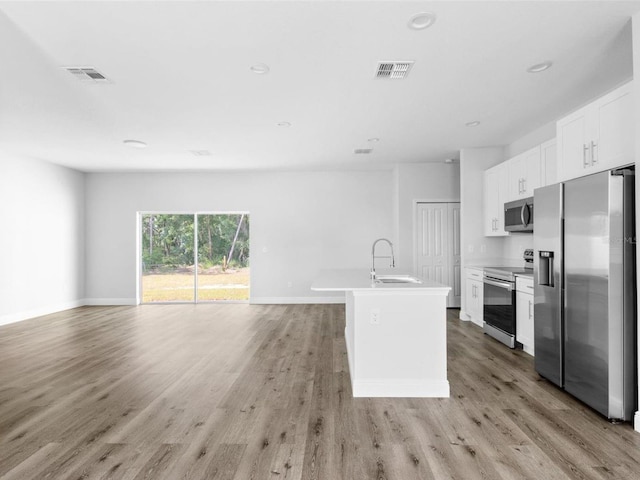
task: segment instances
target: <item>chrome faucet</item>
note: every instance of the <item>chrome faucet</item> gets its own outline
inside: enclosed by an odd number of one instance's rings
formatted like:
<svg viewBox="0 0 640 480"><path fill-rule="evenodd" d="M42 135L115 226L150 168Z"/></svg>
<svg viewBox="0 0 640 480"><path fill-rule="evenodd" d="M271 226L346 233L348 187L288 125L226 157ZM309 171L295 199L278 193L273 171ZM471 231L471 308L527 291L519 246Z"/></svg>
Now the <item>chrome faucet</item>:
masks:
<svg viewBox="0 0 640 480"><path fill-rule="evenodd" d="M391 258L390 267L395 267L395 262L393 249L393 245L391 241L385 238L380 238L375 240L372 246L372 265L370 273L370 278L374 281L376 277L375 268L375 258ZM376 256L375 251L377 243L381 241L384 241L388 243L390 247L391 251L391 256Z"/></svg>

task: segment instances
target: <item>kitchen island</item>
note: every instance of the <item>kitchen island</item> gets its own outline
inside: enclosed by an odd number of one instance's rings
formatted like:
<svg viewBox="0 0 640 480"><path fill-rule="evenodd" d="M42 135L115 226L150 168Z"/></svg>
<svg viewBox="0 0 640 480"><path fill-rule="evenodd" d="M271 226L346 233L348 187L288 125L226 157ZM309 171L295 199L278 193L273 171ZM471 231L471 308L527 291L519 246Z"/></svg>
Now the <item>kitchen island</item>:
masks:
<svg viewBox="0 0 640 480"><path fill-rule="evenodd" d="M346 296L346 322L345 335L353 397L449 397L449 384L447 378L446 314L446 299L451 287L428 280L422 280L418 283L404 282L401 277L397 283L380 283L372 281L367 270L330 270L321 272L310 288L315 291L344 291Z"/></svg>

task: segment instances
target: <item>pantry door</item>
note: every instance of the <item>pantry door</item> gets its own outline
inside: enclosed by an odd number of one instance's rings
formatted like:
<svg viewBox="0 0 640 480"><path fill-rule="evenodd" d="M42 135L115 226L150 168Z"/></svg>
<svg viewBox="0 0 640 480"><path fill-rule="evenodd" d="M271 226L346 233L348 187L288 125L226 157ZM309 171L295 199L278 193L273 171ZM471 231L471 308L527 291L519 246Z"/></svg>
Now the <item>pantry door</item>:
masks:
<svg viewBox="0 0 640 480"><path fill-rule="evenodd" d="M447 299L447 308L456 308L460 307L461 291L460 225L460 205L458 201L449 203L418 203L416 211L416 252L417 274L423 278L442 283L451 287L451 291Z"/></svg>

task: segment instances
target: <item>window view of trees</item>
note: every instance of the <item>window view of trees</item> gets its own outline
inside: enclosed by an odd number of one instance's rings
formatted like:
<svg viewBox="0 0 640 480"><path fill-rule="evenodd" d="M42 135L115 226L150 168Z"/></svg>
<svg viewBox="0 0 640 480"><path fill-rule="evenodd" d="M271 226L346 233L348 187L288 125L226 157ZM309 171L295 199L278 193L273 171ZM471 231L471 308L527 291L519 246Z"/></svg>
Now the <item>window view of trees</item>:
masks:
<svg viewBox="0 0 640 480"><path fill-rule="evenodd" d="M195 225L196 215L164 214L143 214L141 220L142 252L142 302L233 300L249 300L249 216L245 214L197 214L197 235ZM197 248L197 262L194 260ZM196 290L196 271L197 273L197 293Z"/></svg>

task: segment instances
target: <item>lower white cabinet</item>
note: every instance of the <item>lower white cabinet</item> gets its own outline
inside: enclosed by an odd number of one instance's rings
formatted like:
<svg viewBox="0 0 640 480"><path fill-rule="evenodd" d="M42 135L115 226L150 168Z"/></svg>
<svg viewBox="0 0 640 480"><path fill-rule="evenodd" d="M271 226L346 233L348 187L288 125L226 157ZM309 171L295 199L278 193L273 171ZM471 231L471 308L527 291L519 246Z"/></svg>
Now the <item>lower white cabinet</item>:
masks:
<svg viewBox="0 0 640 480"><path fill-rule="evenodd" d="M525 277L516 277L516 340L522 344L525 352L533 356L535 352L534 347L534 315L533 292L533 279Z"/></svg>
<svg viewBox="0 0 640 480"><path fill-rule="evenodd" d="M466 313L474 324L481 326L483 325L483 270L480 268L468 268L465 269L465 307Z"/></svg>

